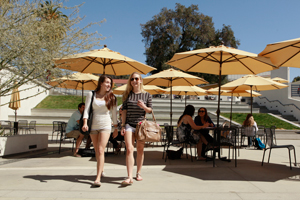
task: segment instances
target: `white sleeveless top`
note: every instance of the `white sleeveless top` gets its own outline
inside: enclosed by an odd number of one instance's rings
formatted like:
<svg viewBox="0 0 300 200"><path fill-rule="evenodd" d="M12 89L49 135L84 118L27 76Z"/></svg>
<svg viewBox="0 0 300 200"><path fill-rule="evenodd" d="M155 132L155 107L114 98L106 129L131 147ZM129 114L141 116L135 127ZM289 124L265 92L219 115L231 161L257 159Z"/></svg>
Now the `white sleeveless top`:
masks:
<svg viewBox="0 0 300 200"><path fill-rule="evenodd" d="M109 111L106 106L104 100L98 100L97 101L96 96L94 96L93 105L92 103L93 109L93 118L91 130L97 130L106 129L111 130L112 126L112 123ZM85 118L87 119L89 115L89 111L91 102L92 92L89 92L86 98L84 114L83 112L83 118ZM113 124L117 125L117 107L116 105L111 108L111 109Z"/></svg>

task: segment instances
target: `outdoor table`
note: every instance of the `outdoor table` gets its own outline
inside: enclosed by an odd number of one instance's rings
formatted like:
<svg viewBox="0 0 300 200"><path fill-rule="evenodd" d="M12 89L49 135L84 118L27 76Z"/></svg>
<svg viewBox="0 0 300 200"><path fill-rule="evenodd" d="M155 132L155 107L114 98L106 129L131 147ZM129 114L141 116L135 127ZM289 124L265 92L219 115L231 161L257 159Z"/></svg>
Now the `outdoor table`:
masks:
<svg viewBox="0 0 300 200"><path fill-rule="evenodd" d="M213 167L215 167L215 163L216 153L218 153L218 158L223 161L231 162L230 158L227 159L227 157L220 157L220 153L221 141L220 143L221 136L221 132L224 131L235 131L234 138L234 144L233 144L235 151L235 168L237 165L236 146L236 142L237 128L233 127L208 127L204 129L214 130L214 138L213 147L218 146L218 148L213 148Z"/></svg>

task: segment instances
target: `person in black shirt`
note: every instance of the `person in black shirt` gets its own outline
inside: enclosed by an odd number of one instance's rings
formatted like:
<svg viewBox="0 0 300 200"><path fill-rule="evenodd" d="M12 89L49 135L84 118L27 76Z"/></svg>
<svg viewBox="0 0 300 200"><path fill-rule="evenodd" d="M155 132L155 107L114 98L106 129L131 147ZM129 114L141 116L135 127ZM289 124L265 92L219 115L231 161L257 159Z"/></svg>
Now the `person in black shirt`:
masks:
<svg viewBox="0 0 300 200"><path fill-rule="evenodd" d="M205 152L211 148L213 142L213 138L212 137L209 133L209 130L205 129L201 129L196 132L199 132L201 137L197 145L197 152L198 156L197 160L206 160L206 157ZM211 127L215 127L214 123L212 121L208 115L207 113L207 109L203 107L202 107L198 109L198 114L194 119L195 124L199 126L202 126L206 124L206 126Z"/></svg>

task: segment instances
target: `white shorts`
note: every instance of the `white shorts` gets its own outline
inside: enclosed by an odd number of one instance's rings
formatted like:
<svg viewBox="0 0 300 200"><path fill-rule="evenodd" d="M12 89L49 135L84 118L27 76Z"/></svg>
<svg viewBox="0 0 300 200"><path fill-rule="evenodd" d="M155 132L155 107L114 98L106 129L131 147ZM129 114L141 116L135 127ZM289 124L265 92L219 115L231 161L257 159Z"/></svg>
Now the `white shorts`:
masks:
<svg viewBox="0 0 300 200"><path fill-rule="evenodd" d="M136 131L136 128L133 127L128 124L125 125L125 130L126 132L129 131L133 133Z"/></svg>

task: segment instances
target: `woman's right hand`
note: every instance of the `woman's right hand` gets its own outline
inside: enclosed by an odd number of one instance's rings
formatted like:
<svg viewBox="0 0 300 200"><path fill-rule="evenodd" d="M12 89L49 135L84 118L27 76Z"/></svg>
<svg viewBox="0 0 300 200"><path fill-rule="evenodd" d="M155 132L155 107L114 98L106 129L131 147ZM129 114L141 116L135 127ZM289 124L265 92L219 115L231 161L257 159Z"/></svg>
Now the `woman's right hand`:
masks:
<svg viewBox="0 0 300 200"><path fill-rule="evenodd" d="M84 124L82 128L83 133L84 132L88 131L88 127L87 124Z"/></svg>

